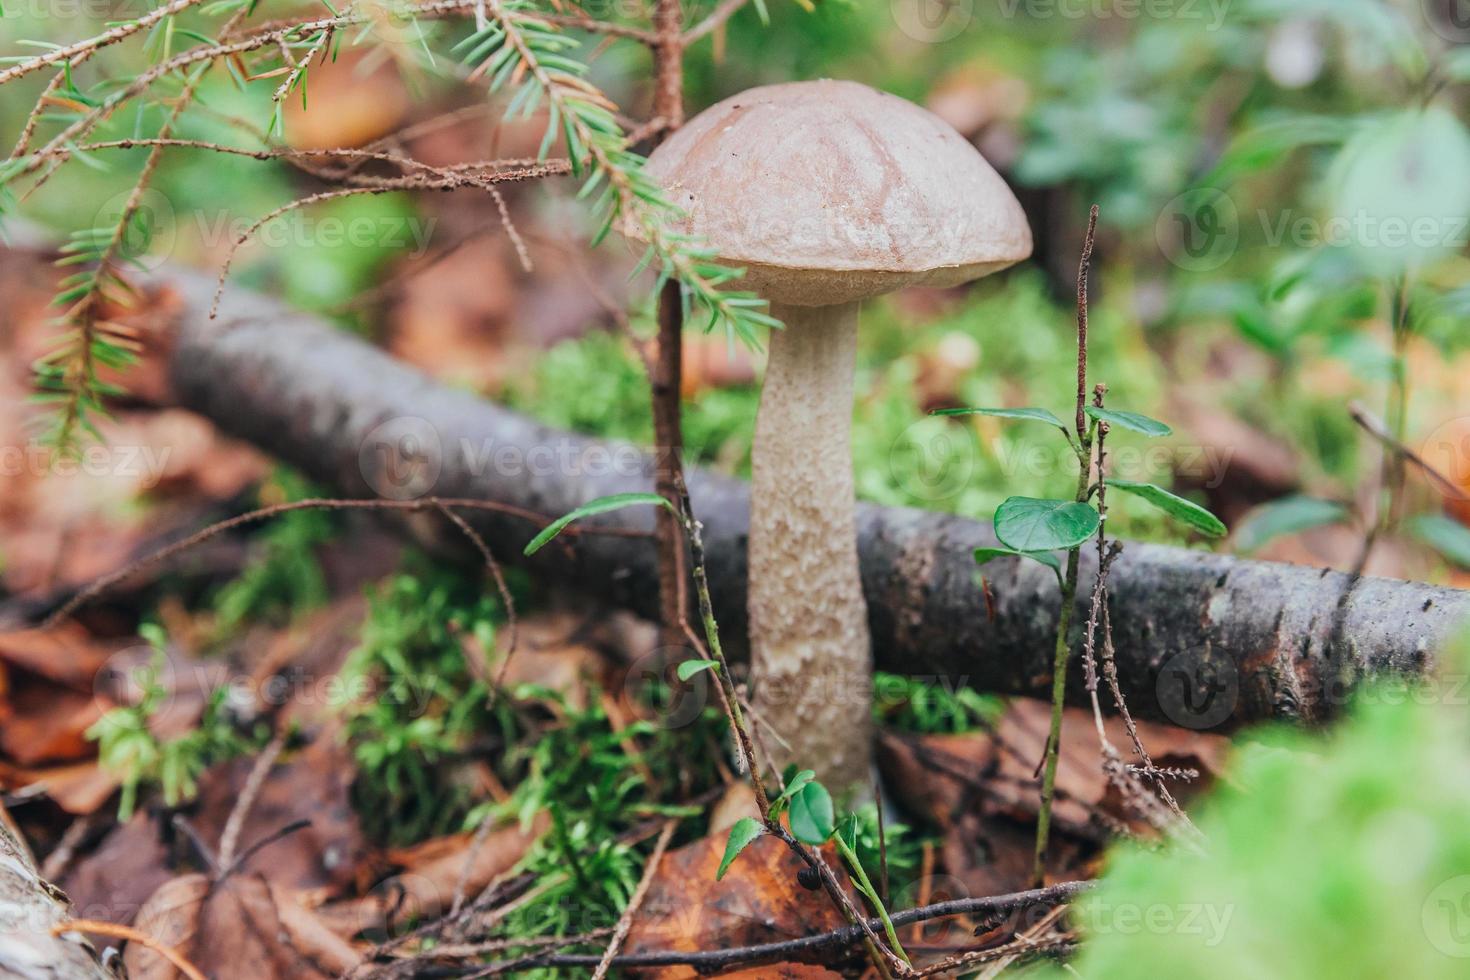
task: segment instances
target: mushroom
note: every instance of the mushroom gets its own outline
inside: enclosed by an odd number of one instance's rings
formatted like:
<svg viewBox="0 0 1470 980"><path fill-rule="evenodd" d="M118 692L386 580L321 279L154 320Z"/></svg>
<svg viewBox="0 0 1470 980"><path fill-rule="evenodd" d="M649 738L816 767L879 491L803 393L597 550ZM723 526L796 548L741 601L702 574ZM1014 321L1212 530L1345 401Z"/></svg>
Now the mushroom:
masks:
<svg viewBox="0 0 1470 980"><path fill-rule="evenodd" d="M871 649L857 553L850 437L858 317L860 301L907 286L954 286L989 274L1030 256L1032 235L1013 193L973 146L936 116L905 100L850 81L820 80L754 88L719 103L694 117L651 155L646 169L683 211L673 228L702 237L726 264L746 269L743 284L766 298L785 328L773 331L755 430L748 570L754 713L785 741L777 761L813 768L834 792L861 795L867 785L871 753Z"/></svg>

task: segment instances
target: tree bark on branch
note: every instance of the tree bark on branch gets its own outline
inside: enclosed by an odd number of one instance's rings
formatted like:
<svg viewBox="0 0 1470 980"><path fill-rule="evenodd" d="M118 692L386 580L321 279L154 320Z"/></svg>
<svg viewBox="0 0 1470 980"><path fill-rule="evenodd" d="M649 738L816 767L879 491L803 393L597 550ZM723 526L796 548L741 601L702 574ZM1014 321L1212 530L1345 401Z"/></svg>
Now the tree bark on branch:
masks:
<svg viewBox="0 0 1470 980"><path fill-rule="evenodd" d="M90 944L77 933L52 931L71 919L69 904L64 894L42 878L32 862L28 852L4 821L0 821L0 975L27 980L110 980L114 975L100 965Z"/></svg>
<svg viewBox="0 0 1470 980"><path fill-rule="evenodd" d="M352 497L431 495L488 499L555 516L609 493L648 492L654 484L654 463L636 447L565 433L436 382L343 331L236 287L228 290L219 320L206 318L213 280L199 273L171 269L154 285L174 291L178 301L155 306L177 311L166 330L168 374L178 402L289 463L335 492ZM1134 713L1200 729L1225 730L1262 719L1323 720L1342 704L1348 688L1366 674L1422 675L1442 642L1470 617L1470 591L1130 542L1111 568L1110 606L1122 686ZM1059 605L1054 576L1036 563L1005 559L985 566L985 588L977 587L973 550L995 544L989 524L941 513L863 505L858 514L861 567L878 669L989 691L1045 696ZM651 532L648 540L588 535L546 549L524 563L543 580L589 593L652 618L659 613L658 565L651 510L629 509L595 519L606 525ZM703 523L716 614L734 650L744 649L749 487L737 479L690 467L687 479L695 514ZM464 514L503 556L516 555L537 529L522 518L490 513ZM1088 596L1097 558L1084 556L1078 603ZM1086 702L1080 665L1068 682L1069 701ZM409 518L405 526L420 538L443 532ZM446 536L429 544L461 548Z"/></svg>

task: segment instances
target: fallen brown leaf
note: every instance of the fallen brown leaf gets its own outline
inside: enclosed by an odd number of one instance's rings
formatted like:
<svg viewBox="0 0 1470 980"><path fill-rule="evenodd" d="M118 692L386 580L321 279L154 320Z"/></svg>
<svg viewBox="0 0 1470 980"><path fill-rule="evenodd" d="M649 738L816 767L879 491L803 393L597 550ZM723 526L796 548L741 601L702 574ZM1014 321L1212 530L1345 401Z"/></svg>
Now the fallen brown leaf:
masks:
<svg viewBox="0 0 1470 980"><path fill-rule="evenodd" d="M152 894L174 876L170 868L170 851L163 841L156 818L146 812L138 812L126 823L115 827L90 852L78 857L57 883L73 899L76 916L125 924L131 922Z"/></svg>
<svg viewBox="0 0 1470 980"><path fill-rule="evenodd" d="M45 796L67 813L74 815L90 814L103 805L120 784L116 775L101 768L94 762L89 761L37 768L18 767L0 761L0 784L9 790L41 784L44 788Z"/></svg>
<svg viewBox="0 0 1470 980"><path fill-rule="evenodd" d="M314 916L257 875L235 875L216 885L200 873L171 879L157 890L140 911L134 927L156 940L172 946L214 980L258 980L269 977L289 977L307 979L337 977L359 960L353 948L325 928ZM145 980L176 980L182 973L161 954L135 943L128 943L123 958L131 976Z"/></svg>
<svg viewBox="0 0 1470 980"><path fill-rule="evenodd" d="M691 952L786 940L838 928L846 922L823 891L809 891L797 882L797 873L804 865L779 839L765 835L746 847L720 882L714 879L725 849L725 835L712 835L664 855L624 946L625 953L667 950ZM692 967L673 967L638 973L661 980L688 980L699 975ZM829 856L829 863L842 882L847 881L839 863Z"/></svg>
<svg viewBox="0 0 1470 980"><path fill-rule="evenodd" d="M283 757L266 778L259 795L244 822L239 841L243 849L295 821L310 818L312 825L268 846L245 863L244 870L268 873L274 885L291 890L325 889L338 892L349 886L368 847L348 796L355 770L348 751L336 739L324 735L293 755ZM255 761L251 756L212 768L201 781L193 824L206 841L217 842Z"/></svg>
<svg viewBox="0 0 1470 980"><path fill-rule="evenodd" d="M362 897L330 903L316 911L322 923L337 936L346 938L413 920L425 920L440 917L450 910L456 888L463 879L465 894L471 898L518 863L545 825L538 822L527 834L514 827L493 832L484 840L469 865L474 835L464 834L425 842L414 847L390 852L389 857L401 869Z"/></svg>
<svg viewBox="0 0 1470 980"><path fill-rule="evenodd" d="M1040 780L1033 776L1048 734L1050 707L1044 701L1016 698L991 732L918 736L884 732L879 739L878 762L893 795L913 813L942 830L944 866L962 885L962 894L991 894L1022 889L1029 885ZM1085 863L1118 823L1141 833L1148 829L1124 808L1102 771L1096 733L1090 711L1069 708L1065 713L1053 819L1060 832L1051 850L1049 867L1057 876L1082 874ZM1222 737L1140 721L1140 738L1157 765L1198 769L1202 780L1172 785L1174 795L1188 800L1220 772L1229 741ZM1125 758L1132 758L1131 745L1121 718L1107 716L1104 727L1111 742Z"/></svg>

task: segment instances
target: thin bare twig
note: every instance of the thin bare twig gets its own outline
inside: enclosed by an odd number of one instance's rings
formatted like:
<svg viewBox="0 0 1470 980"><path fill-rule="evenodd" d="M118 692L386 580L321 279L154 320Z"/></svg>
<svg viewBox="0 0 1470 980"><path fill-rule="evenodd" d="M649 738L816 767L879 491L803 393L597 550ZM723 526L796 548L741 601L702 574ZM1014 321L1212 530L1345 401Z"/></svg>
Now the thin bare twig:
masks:
<svg viewBox="0 0 1470 980"><path fill-rule="evenodd" d="M171 0L173 1L148 13L136 20L124 22L99 35L56 48L36 57L19 63L0 72L0 85L30 73L73 58L79 55L89 54L102 47L113 44L168 17L203 2L203 0Z"/></svg>
<svg viewBox="0 0 1470 980"><path fill-rule="evenodd" d="M519 630L514 600L499 564L485 539L445 502L439 501L433 506L470 541L480 554L495 584L505 607L509 637L506 659L500 671L502 681L505 668L516 651L518 644Z"/></svg>
<svg viewBox="0 0 1470 980"><path fill-rule="evenodd" d="M724 0L705 18L683 34L683 43L686 47L713 33L721 27L737 12L747 4L750 0Z"/></svg>
<svg viewBox="0 0 1470 980"><path fill-rule="evenodd" d="M257 840L244 849L231 865L220 867L216 877L216 884L221 883L241 868L257 853L287 837L311 826L313 822L305 817L291 822Z"/></svg>
<svg viewBox="0 0 1470 980"><path fill-rule="evenodd" d="M56 881L66 872L82 844L104 815L115 812L106 807L102 807L92 813L77 817L68 827L57 844L46 858L41 867L41 877L49 881Z"/></svg>
<svg viewBox="0 0 1470 980"><path fill-rule="evenodd" d="M633 919L642 904L667 847L677 826L677 820L666 821L638 884L616 925L611 939L593 975L592 980L604 980L611 966L630 930Z"/></svg>
<svg viewBox="0 0 1470 980"><path fill-rule="evenodd" d="M1349 413L1354 422L1391 452L1412 463L1424 473L1444 494L1461 501L1470 501L1470 495L1411 448L1406 445L1393 434L1385 423L1360 402L1354 401L1348 405Z"/></svg>
<svg viewBox="0 0 1470 980"><path fill-rule="evenodd" d="M790 940L717 950L694 951L655 951L618 955L611 965L616 968L689 966L706 975L740 966L791 961L828 961L864 941L864 924L870 929L882 929L881 919L874 917L826 932ZM952 900L891 913L893 924L901 926L943 917L1005 912L1036 907L1049 907L1064 903L1092 887L1089 881L1068 881L1045 888L998 896ZM483 969L468 966L462 971L444 971L443 976L493 976L548 967L593 967L602 960L600 955L562 954L548 953L499 962Z"/></svg>
<svg viewBox="0 0 1470 980"><path fill-rule="evenodd" d="M277 734L265 748L256 760L235 804L232 808L221 835L218 854L220 868L230 868L234 863L239 838L244 822L259 796L268 775L286 744L285 734Z"/></svg>
<svg viewBox="0 0 1470 980"><path fill-rule="evenodd" d="M479 854L495 824L495 814L492 809L482 819L472 840L455 886L449 915L451 919L459 915L464 905L468 881Z"/></svg>
<svg viewBox="0 0 1470 980"><path fill-rule="evenodd" d="M164 547L96 580L47 617L41 624L41 629L48 629L115 584L148 567L155 565L228 531L296 511L312 509L335 510L391 510L415 512L442 507L497 512L526 520L538 526L549 524L552 519L523 508L491 501L463 498L424 497L414 500L312 498L273 505L220 521L170 545ZM585 533L627 537L647 537L647 532L618 528L590 525L580 528L568 528L566 533Z"/></svg>
<svg viewBox="0 0 1470 980"><path fill-rule="evenodd" d="M313 204L356 195L371 195L407 190L449 190L465 187L489 187L502 182L529 180L568 172L570 168L559 163L549 163L535 166L484 174L465 174L453 173L433 179L411 177L401 178L359 178L351 182L357 185L318 193L282 205L259 218L232 243L219 274L216 290L209 314L212 319L216 316L228 274L238 250L264 224L284 214Z"/></svg>

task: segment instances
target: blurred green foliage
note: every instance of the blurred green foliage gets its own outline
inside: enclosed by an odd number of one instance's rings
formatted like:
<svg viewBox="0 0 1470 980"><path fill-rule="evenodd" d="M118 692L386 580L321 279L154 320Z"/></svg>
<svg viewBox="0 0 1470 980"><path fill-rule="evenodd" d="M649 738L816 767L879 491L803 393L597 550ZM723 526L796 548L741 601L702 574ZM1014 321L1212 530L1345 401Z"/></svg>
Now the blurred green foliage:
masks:
<svg viewBox="0 0 1470 980"><path fill-rule="evenodd" d="M222 638L234 635L243 623L256 620L279 623L324 605L328 598L328 587L315 550L337 532L340 523L328 511L300 510L283 514L267 523L254 538L253 546L258 550L239 575L219 588L211 600L215 612L214 633ZM262 507L267 500L275 503L299 500L318 495L310 483L291 470L279 467L270 479L256 491Z"/></svg>
<svg viewBox="0 0 1470 980"><path fill-rule="evenodd" d="M1092 980L1121 980L1138 976L1139 964L1172 980L1233 980L1247 976L1306 980L1400 976L1435 980L1465 977L1470 946L1470 715L1466 713L1465 658L1458 658L1440 682L1420 686L1394 679L1370 686L1358 696L1348 718L1327 736L1282 729L1259 734L1244 743L1197 821L1208 842L1202 851L1115 846L1097 892L1080 900L1076 917L1087 938L1072 974Z"/></svg>
<svg viewBox="0 0 1470 980"><path fill-rule="evenodd" d="M142 788L158 787L164 806L173 807L190 800L198 793L198 778L212 765L258 750L269 737L268 726L259 723L250 731L239 730L225 705L230 689L224 685L211 692L197 724L182 734L163 738L154 730L156 717L168 706L176 692L167 686L179 678L167 676L169 661L167 636L157 624L144 623L138 631L153 650L150 660L133 668L128 679L135 699L130 703L111 708L85 731L87 740L98 742L98 765L118 777L121 785L117 819L125 822L133 815Z"/></svg>
<svg viewBox="0 0 1470 980"><path fill-rule="evenodd" d="M1000 718L1005 709L1005 698L984 694L967 687L954 688L943 683L879 671L874 673L873 715L878 724L897 730L921 734L959 734L986 729Z"/></svg>
<svg viewBox="0 0 1470 980"><path fill-rule="evenodd" d="M1075 485L1075 458L1062 442L1030 427L977 419L968 425L929 416L922 381L927 365L953 347L979 362L959 375L950 402L968 404L1038 404L1065 414L1076 393L1072 311L1050 301L1040 275L1022 273L999 283L985 283L937 315L915 324L891 301L877 301L864 310L853 425L853 454L857 495L872 502L987 516L1012 493L1060 494ZM513 380L499 398L550 423L600 436L650 442L652 430L646 375L630 345L613 334L597 332L550 348L526 376ZM751 434L760 396L755 384L700 390L685 401L685 431L690 460L748 477ZM1167 378L1149 354L1145 335L1110 305L1093 311L1092 376L1109 379L1112 403L1160 413ZM1110 440L1116 459L1134 467L1119 476L1169 483L1172 451L1152 452L1151 439L1120 430ZM1113 526L1123 535L1181 542L1180 531L1146 507L1120 507Z"/></svg>

